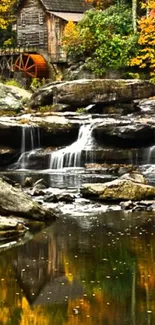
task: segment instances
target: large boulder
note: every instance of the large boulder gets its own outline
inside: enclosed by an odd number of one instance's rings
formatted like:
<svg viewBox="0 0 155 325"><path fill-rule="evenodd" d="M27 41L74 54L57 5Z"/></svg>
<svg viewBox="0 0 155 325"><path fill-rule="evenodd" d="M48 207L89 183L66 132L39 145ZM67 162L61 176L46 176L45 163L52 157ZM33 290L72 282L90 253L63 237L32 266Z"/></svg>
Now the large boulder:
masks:
<svg viewBox="0 0 155 325"><path fill-rule="evenodd" d="M69 105L73 108L76 107L82 107L86 106L90 104L103 104L117 102L129 102L135 99L147 98L151 96L155 95L155 85L154 85L148 81L140 80L127 80L121 79L117 80L111 79L83 79L66 82L60 82L48 84L35 92L32 96L30 102L30 106L33 108L39 107L37 106L51 105L55 103L61 103Z"/></svg>
<svg viewBox="0 0 155 325"><path fill-rule="evenodd" d="M63 118L57 119L53 116L45 119L43 118L30 118L28 114L26 114L20 116L11 118L3 117L0 118L0 147L10 147L16 149L21 149L22 143L25 138L25 150L32 150L32 142L34 142L36 148L42 146L42 147L53 146L53 147L58 146L65 146L72 143L77 139L79 127L79 123L75 121L71 122L67 119ZM42 143L37 143L40 141Z"/></svg>
<svg viewBox="0 0 155 325"><path fill-rule="evenodd" d="M131 177L127 174L125 177L124 175L118 179L108 182L104 183L88 184L84 184L81 189L81 193L86 197L95 198L99 200L106 201L110 200L111 201L116 201L131 200L136 201L155 198L155 187L145 184L144 176L137 174L136 173L134 177L131 176Z"/></svg>
<svg viewBox="0 0 155 325"><path fill-rule="evenodd" d="M38 203L33 201L30 197L19 188L14 187L10 184L0 178L0 212L3 216L12 215L19 216L36 220L40 220L43 221L47 219L51 220L55 219L55 216L52 211L44 208Z"/></svg>
<svg viewBox="0 0 155 325"><path fill-rule="evenodd" d="M23 107L23 101L30 99L31 95L31 94L24 90L14 86L7 86L1 83L0 84L0 110L8 111L6 110L20 111Z"/></svg>
<svg viewBox="0 0 155 325"><path fill-rule="evenodd" d="M123 121L120 121L120 123L116 123L117 121L113 123L106 124L104 121L98 125L95 126L93 130L93 135L96 140L99 144L103 144L121 148L132 148L148 146L154 143L154 137L155 129L154 125L152 125L142 120L136 121L136 117L134 121L134 118L127 122Z"/></svg>

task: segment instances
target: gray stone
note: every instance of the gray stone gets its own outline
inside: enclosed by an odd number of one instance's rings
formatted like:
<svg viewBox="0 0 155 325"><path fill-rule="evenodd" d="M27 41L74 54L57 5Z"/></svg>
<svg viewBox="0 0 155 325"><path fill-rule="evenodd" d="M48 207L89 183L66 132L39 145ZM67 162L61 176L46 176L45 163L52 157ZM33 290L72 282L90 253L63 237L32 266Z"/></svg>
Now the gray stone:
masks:
<svg viewBox="0 0 155 325"><path fill-rule="evenodd" d="M0 84L0 110L8 110L21 111L19 110L23 109L23 101L30 99L31 96L28 96L29 92L28 94L24 89L21 89L17 87L11 86L7 86L1 83Z"/></svg>
<svg viewBox="0 0 155 325"><path fill-rule="evenodd" d="M117 102L129 102L138 99L147 98L151 96L155 95L155 85L154 85L148 81L138 80L128 80L120 79L116 80L112 79L81 79L79 80L70 81L68 82L52 83L38 89L32 96L30 102L30 106L33 108L46 105L51 105L55 102L69 105L72 109L75 107L82 107L86 106L90 104L101 104Z"/></svg>
<svg viewBox="0 0 155 325"><path fill-rule="evenodd" d="M86 197L90 197L98 199L104 201L116 201L131 200L136 201L155 198L155 187L141 183L137 182L133 179L129 179L128 177L122 177L113 181L104 183L88 184L84 184L81 189L81 193ZM140 174L139 176L139 181L140 179Z"/></svg>
<svg viewBox="0 0 155 325"><path fill-rule="evenodd" d="M137 183L146 184L146 180L144 176L141 174L137 172L132 172L130 173L126 173L119 178L121 179L130 180Z"/></svg>
<svg viewBox="0 0 155 325"><path fill-rule="evenodd" d="M0 180L0 213L5 216L10 215L14 215L32 219L37 220L44 220L49 219L53 220L55 217L52 211L47 209L45 209L38 204L38 203L33 201L30 197L19 188L15 188L10 184L9 184L1 179Z"/></svg>
<svg viewBox="0 0 155 325"><path fill-rule="evenodd" d="M153 141L155 129L154 125L151 125L151 121L149 119L147 125L145 121L141 120L142 121L137 121L132 119L127 121L126 122L124 117L124 120L115 120L113 124L109 122L109 124L104 123L104 121L98 125L95 126L93 130L93 135L96 140L98 143L102 143L109 144L113 146L124 147L128 148L131 147L141 147L145 145L151 144L151 141Z"/></svg>
<svg viewBox="0 0 155 325"><path fill-rule="evenodd" d="M50 202L55 203L60 202L71 203L74 201L74 197L71 194L67 193L62 193L58 194L53 194L47 195L44 197L44 201L46 202Z"/></svg>

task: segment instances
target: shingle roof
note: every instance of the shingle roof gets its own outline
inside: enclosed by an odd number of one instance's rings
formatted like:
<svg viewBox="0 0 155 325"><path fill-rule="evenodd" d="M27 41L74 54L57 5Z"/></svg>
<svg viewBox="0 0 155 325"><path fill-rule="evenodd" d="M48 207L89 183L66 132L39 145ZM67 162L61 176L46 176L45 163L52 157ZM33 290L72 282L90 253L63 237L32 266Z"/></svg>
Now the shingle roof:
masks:
<svg viewBox="0 0 155 325"><path fill-rule="evenodd" d="M40 0L45 8L50 11L70 12L74 12L81 13L89 9L90 7L90 5L84 2L86 1L82 0Z"/></svg>

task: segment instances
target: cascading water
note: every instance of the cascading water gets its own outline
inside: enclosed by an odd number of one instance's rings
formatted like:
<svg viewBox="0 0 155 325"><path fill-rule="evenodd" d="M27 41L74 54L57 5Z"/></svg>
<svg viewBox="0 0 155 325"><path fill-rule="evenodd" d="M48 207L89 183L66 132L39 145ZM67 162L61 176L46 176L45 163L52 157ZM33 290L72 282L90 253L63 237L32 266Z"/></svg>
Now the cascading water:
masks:
<svg viewBox="0 0 155 325"><path fill-rule="evenodd" d="M151 164L153 160L154 163L155 155L155 145L154 145L152 146L148 149L147 156L147 164Z"/></svg>
<svg viewBox="0 0 155 325"><path fill-rule="evenodd" d="M87 154L91 152L91 162L93 162L93 157L92 148L94 143L92 142L94 141L91 135L93 129L94 123L89 123L91 124L84 124L80 127L78 137L76 141L72 144L68 146L67 147L54 152L52 152L50 162L50 169L61 169L65 167L80 167L81 165L81 159L82 151L85 150L86 152L85 158L85 162L87 162Z"/></svg>
<svg viewBox="0 0 155 325"><path fill-rule="evenodd" d="M16 167L19 168L25 169L28 165L29 160L30 156L34 153L37 148L40 148L40 135L39 128L35 128L32 126L27 126L23 125L22 128L22 135L21 150L21 154L16 164Z"/></svg>

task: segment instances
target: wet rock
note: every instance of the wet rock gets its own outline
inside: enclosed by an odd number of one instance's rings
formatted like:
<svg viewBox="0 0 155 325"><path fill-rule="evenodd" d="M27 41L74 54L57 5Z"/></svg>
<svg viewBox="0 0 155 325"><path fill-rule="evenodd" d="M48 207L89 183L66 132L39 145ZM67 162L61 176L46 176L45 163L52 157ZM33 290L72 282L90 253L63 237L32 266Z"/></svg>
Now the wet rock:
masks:
<svg viewBox="0 0 155 325"><path fill-rule="evenodd" d="M33 186L35 189L44 189L48 188L48 185L44 179L40 179L36 181Z"/></svg>
<svg viewBox="0 0 155 325"><path fill-rule="evenodd" d="M84 197L88 197L104 201L117 201L130 200L137 201L147 199L151 199L155 197L155 187L147 185L143 183L136 182L133 178L128 178L128 176L126 177L120 178L113 181L102 184L103 183L89 184L84 184L81 189L81 192ZM140 179L140 174L139 176L139 181Z"/></svg>
<svg viewBox="0 0 155 325"><path fill-rule="evenodd" d="M62 193L58 194L54 194L46 195L44 198L44 202L56 203L59 202L70 203L74 202L74 198L71 194L67 193Z"/></svg>
<svg viewBox="0 0 155 325"><path fill-rule="evenodd" d="M3 168L7 166L7 165L12 163L14 159L17 159L17 154L16 150L13 150L15 149L8 147L4 147L4 146L0 148L0 166Z"/></svg>
<svg viewBox="0 0 155 325"><path fill-rule="evenodd" d="M100 123L101 124L95 126L93 130L93 135L95 139L99 144L103 144L111 146L123 148L140 147L146 146L152 143L154 138L155 128L153 124L151 124L151 120L147 125L146 121L140 120L142 121L133 121L132 119L129 121L125 121L125 119L123 120L118 120L112 121L114 122L110 124Z"/></svg>
<svg viewBox="0 0 155 325"><path fill-rule="evenodd" d="M2 180L8 183L9 184L10 184L14 187L20 187L20 184L16 181L5 175L4 175L0 177L2 178Z"/></svg>
<svg viewBox="0 0 155 325"><path fill-rule="evenodd" d="M43 220L50 219L51 221L55 219L55 216L52 210L49 210L42 207L36 202L35 202L25 193L19 188L15 188L11 185L0 179L0 213L3 215L10 215L14 214L14 215L32 219L37 220Z"/></svg>
<svg viewBox="0 0 155 325"><path fill-rule="evenodd" d="M0 216L0 231L5 230L28 230L28 228L24 225L25 224L20 222L22 221L20 221L16 218L12 216L13 217L10 217Z"/></svg>
<svg viewBox="0 0 155 325"><path fill-rule="evenodd" d="M119 165L117 172L119 176L123 175L124 174L132 171L138 168L134 167L136 166L130 165Z"/></svg>
<svg viewBox="0 0 155 325"><path fill-rule="evenodd" d="M25 134L26 139L25 144L25 151L29 151L32 150L32 133L35 140L34 141L36 146L38 139L39 134L39 141L38 146L41 145L41 147L48 147L65 146L72 143L77 139L79 128L79 122L69 122L68 119L53 116L39 117L30 116L30 114L25 114L21 116L12 117L2 116L0 119L0 162L4 160L9 160L13 162L14 157L16 157L16 161L20 153L23 135ZM38 149L37 157L39 165L41 160L43 160L42 151ZM31 163L33 166L33 155L31 155Z"/></svg>
<svg viewBox="0 0 155 325"><path fill-rule="evenodd" d="M35 188L34 188L29 192L27 193L30 194L32 196L44 196L44 194L45 194L43 189Z"/></svg>
<svg viewBox="0 0 155 325"><path fill-rule="evenodd" d="M154 114L155 104L155 96L154 98L146 99L142 99L144 100L139 101L138 106L142 112L145 112L150 113L148 112L153 111Z"/></svg>
<svg viewBox="0 0 155 325"><path fill-rule="evenodd" d="M117 102L128 102L138 98L147 98L151 96L155 95L155 86L147 81L138 80L108 79L82 79L73 81L47 84L46 86L42 87L33 94L29 104L33 108L46 105L51 105L55 100L59 103L70 105L70 109L74 109L76 107L83 107L89 105L89 104Z"/></svg>
<svg viewBox="0 0 155 325"><path fill-rule="evenodd" d="M23 187L31 187L33 185L33 181L32 177L26 177L23 183Z"/></svg>
<svg viewBox="0 0 155 325"><path fill-rule="evenodd" d="M48 194L44 196L44 202L53 203L57 203L58 202L57 197L55 194L52 194L48 195Z"/></svg>
<svg viewBox="0 0 155 325"><path fill-rule="evenodd" d="M129 210L133 208L133 203L130 199L129 201L121 202L120 203L121 208L124 210Z"/></svg>
<svg viewBox="0 0 155 325"><path fill-rule="evenodd" d="M89 164L85 164L85 168L88 169L97 169L101 170L106 173L106 172L118 175L120 176L126 173L136 171L137 169L137 167L133 165L129 164L109 164L105 163L101 164L93 163L87 163Z"/></svg>
<svg viewBox="0 0 155 325"><path fill-rule="evenodd" d="M9 241L16 238L23 236L28 229L28 227L26 227L24 223L18 221L18 219L13 216L10 217L0 216L0 242L4 241L5 240Z"/></svg>
<svg viewBox="0 0 155 325"><path fill-rule="evenodd" d="M64 78L65 80L69 80L86 79L93 79L95 78L95 74L87 68L85 63L83 62L74 62L66 69L65 70L64 74Z"/></svg>
<svg viewBox="0 0 155 325"><path fill-rule="evenodd" d="M144 175L141 174L137 172L130 172L132 173L127 173L121 176L120 179L130 180L135 182L137 183L146 184L146 180L144 176Z"/></svg>
<svg viewBox="0 0 155 325"><path fill-rule="evenodd" d="M144 201L134 202L130 200L131 201L121 202L120 201L120 205L123 210L129 210L133 212L136 211L152 211L153 209L154 201Z"/></svg>

